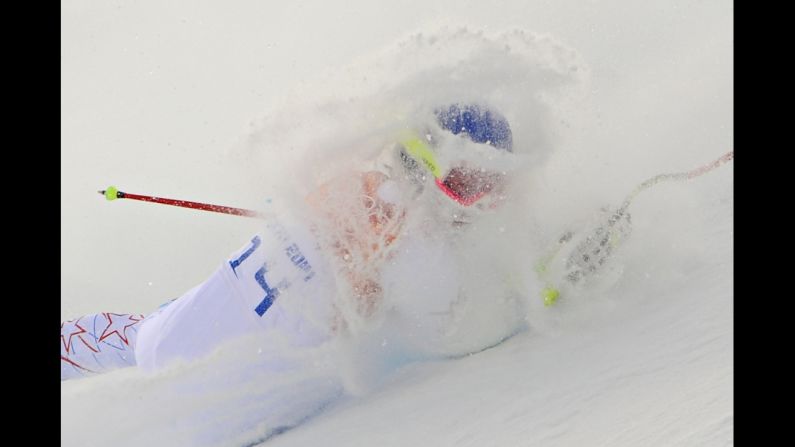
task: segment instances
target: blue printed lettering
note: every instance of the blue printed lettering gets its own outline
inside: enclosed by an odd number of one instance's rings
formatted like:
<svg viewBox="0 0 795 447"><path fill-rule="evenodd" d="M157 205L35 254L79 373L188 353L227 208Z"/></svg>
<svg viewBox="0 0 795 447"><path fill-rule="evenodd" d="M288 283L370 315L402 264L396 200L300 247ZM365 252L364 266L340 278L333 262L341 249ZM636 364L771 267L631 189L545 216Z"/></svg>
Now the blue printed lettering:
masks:
<svg viewBox="0 0 795 447"><path fill-rule="evenodd" d="M260 246L261 242L259 236L256 236L251 240L252 246L250 247L236 259L232 261L230 261L230 265L232 269L236 276L237 276L236 268L245 260Z"/></svg>
<svg viewBox="0 0 795 447"><path fill-rule="evenodd" d="M265 296L259 305L255 308L255 311L261 318L271 306L279 294L279 289L270 287L267 282L265 276L267 269L264 264L255 274L255 278L258 283L266 293Z"/></svg>

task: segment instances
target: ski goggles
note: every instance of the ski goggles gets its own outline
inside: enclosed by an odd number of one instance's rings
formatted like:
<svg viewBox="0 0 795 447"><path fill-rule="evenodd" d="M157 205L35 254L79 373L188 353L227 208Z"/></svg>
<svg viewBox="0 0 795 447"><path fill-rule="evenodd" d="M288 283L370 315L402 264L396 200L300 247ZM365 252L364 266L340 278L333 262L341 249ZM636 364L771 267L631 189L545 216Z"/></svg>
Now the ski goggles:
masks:
<svg viewBox="0 0 795 447"><path fill-rule="evenodd" d="M399 140L408 155L418 164L422 165L433 175L435 184L447 196L458 203L466 207L472 205L480 200L493 190L495 186L502 182L503 175L499 173L487 172L481 169L462 166L451 168L444 175L430 148L422 139L415 135L410 135Z"/></svg>

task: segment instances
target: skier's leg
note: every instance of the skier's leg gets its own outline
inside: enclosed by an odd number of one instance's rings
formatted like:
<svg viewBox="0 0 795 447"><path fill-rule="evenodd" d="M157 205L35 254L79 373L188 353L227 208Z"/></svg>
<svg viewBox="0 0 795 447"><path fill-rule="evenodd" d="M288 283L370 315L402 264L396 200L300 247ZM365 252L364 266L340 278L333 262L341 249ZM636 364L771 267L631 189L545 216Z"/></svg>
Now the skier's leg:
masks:
<svg viewBox="0 0 795 447"><path fill-rule="evenodd" d="M105 313L88 315L62 323L61 328L61 380L65 380L128 366L136 365L134 351L140 322L144 319L143 315Z"/></svg>

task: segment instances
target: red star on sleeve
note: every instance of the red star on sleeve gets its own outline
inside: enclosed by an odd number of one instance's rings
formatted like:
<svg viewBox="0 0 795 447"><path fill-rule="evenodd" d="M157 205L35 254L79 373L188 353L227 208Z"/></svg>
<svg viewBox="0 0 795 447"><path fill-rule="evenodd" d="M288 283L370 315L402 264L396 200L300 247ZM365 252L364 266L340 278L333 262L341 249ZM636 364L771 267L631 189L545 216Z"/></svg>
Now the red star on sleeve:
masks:
<svg viewBox="0 0 795 447"><path fill-rule="evenodd" d="M79 319L62 322L61 327L61 340L67 354L69 354L72 346L72 336L78 336L87 331L79 325L80 317Z"/></svg>
<svg viewBox="0 0 795 447"><path fill-rule="evenodd" d="M142 319L128 314L124 314L102 313L102 315L109 321L98 341L101 341L115 333L122 341L125 345L129 345L128 339L126 335L126 329L138 323Z"/></svg>

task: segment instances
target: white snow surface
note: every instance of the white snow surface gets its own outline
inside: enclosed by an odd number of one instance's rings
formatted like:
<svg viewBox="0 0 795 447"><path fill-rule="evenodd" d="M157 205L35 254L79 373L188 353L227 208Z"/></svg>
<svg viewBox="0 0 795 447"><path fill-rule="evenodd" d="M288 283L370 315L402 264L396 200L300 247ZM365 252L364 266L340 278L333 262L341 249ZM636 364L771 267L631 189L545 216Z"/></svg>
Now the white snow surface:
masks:
<svg viewBox="0 0 795 447"><path fill-rule="evenodd" d="M589 220L602 205L617 206L638 183L656 174L694 169L733 149L733 8L730 2L535 1L477 2L457 1L405 2L393 5L359 1L112 2L62 1L62 319L100 311L147 313L199 283L262 225L254 220L127 201L106 202L94 192L112 184L125 191L267 210L302 212L297 200L321 181L347 168L363 168L401 129L421 124L434 104L482 100L499 108L511 122L516 152L511 160L489 160L512 173L507 205L472 228L469 263L462 262L462 283L484 296L479 305L490 306L507 285L484 273L484 266L508 264L522 277L509 285L522 291L521 331L514 335L510 321L462 321L457 345L449 349L421 348L423 340L390 326L366 328L359 336L298 353L285 349L277 338L238 340L205 358L148 376L132 369L61 383L62 445L344 445L505 446L528 445L733 445L733 162L690 182L664 183L640 194L630 209L634 229L602 276L548 308L542 306L534 264L563 231ZM392 277L419 281L448 277L442 267L412 271L411 263L393 268ZM409 300L406 288L394 287L386 301ZM486 341L501 333L511 338L491 348ZM413 294L414 301L435 296L428 291Z"/></svg>

